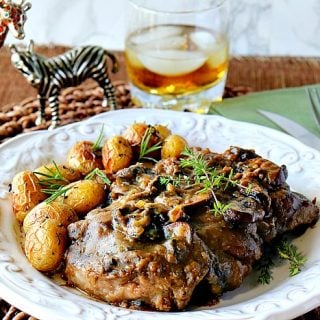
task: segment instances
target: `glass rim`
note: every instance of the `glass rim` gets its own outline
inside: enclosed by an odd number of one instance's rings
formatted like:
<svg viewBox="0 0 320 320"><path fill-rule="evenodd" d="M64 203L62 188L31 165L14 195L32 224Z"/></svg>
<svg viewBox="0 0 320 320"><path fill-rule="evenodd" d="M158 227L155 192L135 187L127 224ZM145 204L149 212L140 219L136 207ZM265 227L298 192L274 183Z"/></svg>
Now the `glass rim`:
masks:
<svg viewBox="0 0 320 320"><path fill-rule="evenodd" d="M152 13L156 13L169 14L167 15L173 14L177 15L184 14L188 14L206 12L213 10L216 10L223 6L228 0L218 0L216 4L210 6L210 4L201 8L197 10L190 10L172 11L168 10L170 9L166 9L160 10L162 9L156 9L151 6L141 5L142 0L128 0L128 3L132 5L137 9L143 10Z"/></svg>

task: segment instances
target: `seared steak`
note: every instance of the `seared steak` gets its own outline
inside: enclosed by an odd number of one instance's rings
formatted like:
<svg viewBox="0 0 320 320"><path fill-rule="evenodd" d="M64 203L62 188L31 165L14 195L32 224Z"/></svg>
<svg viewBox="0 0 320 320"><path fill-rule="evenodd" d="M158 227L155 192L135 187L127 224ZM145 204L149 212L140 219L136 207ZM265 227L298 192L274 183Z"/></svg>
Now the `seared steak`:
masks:
<svg viewBox="0 0 320 320"><path fill-rule="evenodd" d="M146 305L157 309L166 311L184 308L188 303L195 288L208 272L210 263L209 253L205 245L184 221L170 224L164 227L165 240L158 243L145 243L129 240L123 232L113 229L112 224L111 212L106 211L100 213L92 218L80 221L69 228L70 236L75 242L70 248L67 258L66 273L70 281L93 296L121 306L141 306Z"/></svg>
<svg viewBox="0 0 320 320"><path fill-rule="evenodd" d="M292 192L286 183L287 171L285 166L278 166L270 161L262 158L253 151L233 147L220 154L205 150L197 150L209 166L214 167L219 174L232 177L234 181L212 189L204 188L204 182L196 178L192 169L181 165L180 161L176 159L163 160L154 165L138 163L115 174L109 193L110 203L108 207L90 212L85 219L71 224L68 229L72 243L67 253L65 272L69 283L78 287L93 296L117 305L138 308L147 307L164 311L184 309L200 289L205 288L211 296L218 298L223 292L239 287L252 268L253 264L262 257L264 243L268 243L285 232L292 231L312 225L318 220L319 210L315 203L296 193ZM218 200L227 206L225 212L219 215L212 214L212 206Z"/></svg>

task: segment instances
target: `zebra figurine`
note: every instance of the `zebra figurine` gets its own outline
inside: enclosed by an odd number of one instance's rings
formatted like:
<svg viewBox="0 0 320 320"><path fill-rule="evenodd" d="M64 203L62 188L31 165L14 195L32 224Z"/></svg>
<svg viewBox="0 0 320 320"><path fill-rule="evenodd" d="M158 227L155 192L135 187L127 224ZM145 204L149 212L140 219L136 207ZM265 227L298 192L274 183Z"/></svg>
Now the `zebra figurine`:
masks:
<svg viewBox="0 0 320 320"><path fill-rule="evenodd" d="M38 98L40 102L40 110L36 122L37 126L45 121L45 114L46 100L48 100L52 118L52 122L49 129L56 128L59 124L60 120L59 115L59 94L62 88L78 85L86 79L91 78L97 82L104 92L104 98L102 104L105 108L109 103L110 109L114 110L117 104L115 94L115 90L107 74L107 55L113 63L112 70L113 73L117 72L119 67L118 62L115 56L101 47L95 46L87 46L74 48L61 55L51 58L47 58L34 53L32 40L26 49L19 51L15 45L10 45L11 53L11 62L22 74L32 86L38 89Z"/></svg>

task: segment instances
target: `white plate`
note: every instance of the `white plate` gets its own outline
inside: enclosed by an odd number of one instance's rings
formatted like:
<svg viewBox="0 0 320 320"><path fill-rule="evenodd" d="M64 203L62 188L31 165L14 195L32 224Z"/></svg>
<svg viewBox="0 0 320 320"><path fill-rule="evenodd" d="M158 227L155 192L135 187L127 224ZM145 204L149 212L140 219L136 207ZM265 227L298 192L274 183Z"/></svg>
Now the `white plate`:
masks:
<svg viewBox="0 0 320 320"><path fill-rule="evenodd" d="M123 132L124 128L135 121L145 121L152 124L156 123L167 124L173 132L184 135L191 145L207 146L216 151L222 151L232 145L248 148L255 148L257 153L279 164L286 164L289 171L289 183L295 190L304 194L311 199L315 197L320 198L320 153L302 144L296 140L280 132L256 125L228 120L218 116L203 116L190 113L183 113L168 111L138 109L109 112L79 123L63 127L53 131L44 131L21 135L1 145L0 150L0 272L0 296L17 307L41 319L67 320L84 319L133 320L230 319L291 319L306 312L320 304L320 243L319 224L309 230L294 243L307 255L308 261L302 272L291 279L287 275L287 265L281 265L274 270L274 280L267 286L257 285L252 276L247 278L241 288L225 294L219 304L213 307L205 307L195 310L176 313L145 312L128 310L111 306L106 303L95 301L68 288L60 286L30 266L23 253L17 239L17 227L10 205L8 187L15 173L28 168L33 169L40 165L54 160L62 162L66 156L66 152L75 141L84 139L95 141L104 122L106 137Z"/></svg>

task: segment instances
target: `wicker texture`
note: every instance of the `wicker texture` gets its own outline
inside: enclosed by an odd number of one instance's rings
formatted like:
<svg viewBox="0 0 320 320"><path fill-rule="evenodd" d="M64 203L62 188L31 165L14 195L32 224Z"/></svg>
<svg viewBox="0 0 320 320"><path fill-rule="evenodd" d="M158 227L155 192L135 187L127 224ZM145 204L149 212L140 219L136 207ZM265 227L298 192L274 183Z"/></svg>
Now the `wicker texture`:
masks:
<svg viewBox="0 0 320 320"><path fill-rule="evenodd" d="M61 125L63 125L79 121L100 113L108 111L108 107L102 107L103 92L95 83L89 82L77 87L72 87L65 90L63 92L59 99L60 105L60 111ZM16 135L20 133L48 128L51 122L50 119L50 109L46 107L46 123L41 125L36 125L35 122L39 108L39 101L34 97L26 99L20 103L16 104L9 108L6 111L0 112L0 142L4 141L5 139ZM130 96L128 85L120 81L115 81L114 83L116 90L116 96L119 108L128 108L133 107Z"/></svg>
<svg viewBox="0 0 320 320"><path fill-rule="evenodd" d="M311 84L320 83L320 59L290 58L281 57L277 58L253 57L244 57L240 58L232 58L230 62L230 68L224 97L234 97L249 93L253 91L258 91ZM20 133L41 129L46 129L50 124L49 120L45 125L35 126L35 120L39 105L36 95L36 91L29 86L19 73L14 70L10 63L9 50L6 48L0 51L0 143ZM89 81L78 87L65 89L60 96L60 113L62 125L78 121L109 110L102 107L102 90L93 82ZM123 67L119 74L111 76L116 89L117 102L120 108L129 108L134 106L131 100L129 88L126 82L126 74ZM0 318L7 320L34 320L36 319L10 305L0 298ZM64 47L38 47L38 52L50 56L62 53L67 49ZM320 319L320 307L304 315L294 320L313 320ZM123 54L117 54L122 66L124 65ZM48 121L50 118L50 113L47 108L46 113Z"/></svg>

